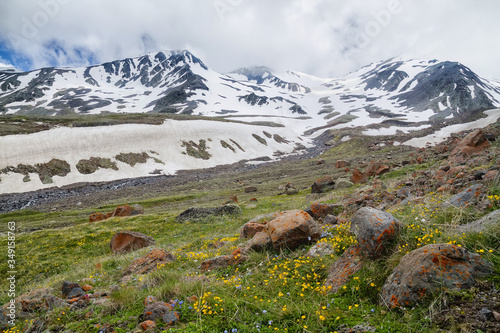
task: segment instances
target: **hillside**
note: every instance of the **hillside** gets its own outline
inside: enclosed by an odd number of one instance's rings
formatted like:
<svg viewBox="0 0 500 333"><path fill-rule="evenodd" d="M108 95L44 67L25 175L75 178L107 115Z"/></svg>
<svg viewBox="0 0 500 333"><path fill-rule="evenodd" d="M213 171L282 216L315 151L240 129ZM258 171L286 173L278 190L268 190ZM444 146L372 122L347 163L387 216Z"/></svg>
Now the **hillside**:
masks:
<svg viewBox="0 0 500 333"><path fill-rule="evenodd" d="M500 123L494 122L482 131L461 131L434 147L420 148L389 144L394 137L366 137L351 131L349 141L336 134L328 142L328 149L319 156L281 160L257 167L218 168L188 172L138 183L133 187L105 185L99 190L84 192L89 184L60 189L68 193L43 202L43 192L38 192L39 200L32 208L0 214L2 232L6 234L8 222L16 222L16 327L6 331L49 332L257 332L495 332L500 329L498 295L500 270L498 214L500 189L498 171ZM463 255L481 264L466 282L424 291L425 297L409 305L382 301L393 271L409 254L432 244L467 250ZM329 269L341 260L347 260L354 246L363 246L355 227L361 210L368 207L392 216L401 223L397 233L383 231L381 235L396 235L383 245L386 251L375 257L359 257L350 263L363 263L357 271L344 277L337 292L326 281L338 281ZM310 213L321 230L298 245L285 237L286 247L257 248L255 239L239 237L250 220L258 227L265 220L270 225L278 213L296 209ZM138 232L153 237L155 244L128 253L112 253L113 235L126 231ZM441 274L449 274L471 263L450 255L437 265ZM7 262L1 262L2 302L8 315ZM234 214L204 215L202 208L217 207L229 201ZM126 204L137 205L138 215L121 218L115 208ZM305 255L317 244L329 250L310 257ZM180 219L190 207L198 207L197 214ZM2 237L2 247L7 248L8 237ZM322 193L311 194L311 188L321 189ZM100 221L111 211L116 215Z"/></svg>

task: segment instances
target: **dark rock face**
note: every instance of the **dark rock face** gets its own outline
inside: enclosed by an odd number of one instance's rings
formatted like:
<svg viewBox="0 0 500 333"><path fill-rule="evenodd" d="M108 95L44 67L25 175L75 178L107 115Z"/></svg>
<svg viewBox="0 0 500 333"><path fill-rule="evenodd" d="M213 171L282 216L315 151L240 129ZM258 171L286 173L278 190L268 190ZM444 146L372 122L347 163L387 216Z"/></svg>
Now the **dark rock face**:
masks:
<svg viewBox="0 0 500 333"><path fill-rule="evenodd" d="M382 289L381 298L383 304L390 308L411 306L442 290L457 289L468 289L474 286L477 277L490 274L493 270L492 264L483 259L477 254L473 254L461 247L449 244L430 244L417 249L404 256L387 280Z"/></svg>
<svg viewBox="0 0 500 333"><path fill-rule="evenodd" d="M403 80L409 77L407 73L397 70L404 62L397 62L384 65L379 69L375 71L368 72L365 76L365 82L366 84L364 90L377 89L383 90L391 92L395 91Z"/></svg>
<svg viewBox="0 0 500 333"><path fill-rule="evenodd" d="M400 103L417 111L423 111L430 108L434 109L436 112L440 112L437 105L449 98L451 105L450 113L458 111L458 116L466 113L471 114L476 111L494 108L493 101L483 92L484 85L479 77L468 68L456 62L442 62L434 65L419 74L405 85L400 91L405 91L394 98ZM474 91L474 98L471 92L468 87L473 87ZM410 91L409 88L416 82L416 85Z"/></svg>
<svg viewBox="0 0 500 333"><path fill-rule="evenodd" d="M236 205L229 204L231 205L227 205L218 207L206 208L200 208L194 207L187 210L183 212L178 216L176 217L176 221L181 223L190 220L196 220L208 217L209 216L219 216L235 214L241 214L241 208Z"/></svg>

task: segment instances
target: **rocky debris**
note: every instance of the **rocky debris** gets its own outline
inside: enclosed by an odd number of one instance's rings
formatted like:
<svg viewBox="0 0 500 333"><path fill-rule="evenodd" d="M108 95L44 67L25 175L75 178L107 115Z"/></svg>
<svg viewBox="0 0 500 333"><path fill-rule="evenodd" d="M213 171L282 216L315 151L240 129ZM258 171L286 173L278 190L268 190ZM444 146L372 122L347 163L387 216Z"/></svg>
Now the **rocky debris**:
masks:
<svg viewBox="0 0 500 333"><path fill-rule="evenodd" d="M69 281L64 281L62 285L61 290L63 298L71 299L80 297L84 295L85 295L85 291L82 288L78 283L68 282Z"/></svg>
<svg viewBox="0 0 500 333"><path fill-rule="evenodd" d="M500 210L496 210L484 216L480 219L476 221L464 225L460 225L458 229L460 233L467 232L478 232L487 230L492 227L500 224Z"/></svg>
<svg viewBox="0 0 500 333"><path fill-rule="evenodd" d="M339 160L335 162L335 168L339 169L349 167L351 166L351 163L347 161L343 160Z"/></svg>
<svg viewBox="0 0 500 333"><path fill-rule="evenodd" d="M263 223L251 222L249 222L242 226L240 234L240 238L252 238L255 234L264 230L267 222Z"/></svg>
<svg viewBox="0 0 500 333"><path fill-rule="evenodd" d="M328 291L334 293L340 290L348 281L350 277L360 270L363 266L363 260L361 248L359 244L355 244L348 248L334 263L329 269L327 278L325 282L325 286L329 288Z"/></svg>
<svg viewBox="0 0 500 333"><path fill-rule="evenodd" d="M155 244L155 240L151 237L144 234L138 232L128 231L123 231L115 234L112 238L110 242L110 248L113 253L123 253L132 251L147 247Z"/></svg>
<svg viewBox="0 0 500 333"><path fill-rule="evenodd" d="M331 255L335 254L335 252L333 248L330 244L326 243L317 243L317 244L311 247L307 253L306 256L311 257L315 257Z"/></svg>
<svg viewBox="0 0 500 333"><path fill-rule="evenodd" d="M473 254L461 247L449 244L430 244L417 249L404 256L398 265L387 279L382 289L381 298L381 303L390 308L411 306L440 291L454 289L469 289L475 285L477 277L489 275L492 271L492 265L477 254Z"/></svg>
<svg viewBox="0 0 500 333"><path fill-rule="evenodd" d="M16 298L15 303L17 309L20 305L20 311L31 313L37 311L44 311L49 310L62 305L63 304L63 300L53 295L53 288L43 288L41 289L37 289L23 294ZM5 305L3 310L6 310Z"/></svg>
<svg viewBox="0 0 500 333"><path fill-rule="evenodd" d="M206 260L201 263L201 269L204 271L208 271L225 268L229 266L235 266L240 264L246 261L247 257L244 255L242 255L242 249L236 249L232 254L219 256L211 259Z"/></svg>
<svg viewBox="0 0 500 333"><path fill-rule="evenodd" d="M180 223L190 220L197 220L205 218L211 216L220 216L237 214L241 214L242 210L239 206L232 204L226 205L217 207L201 208L197 207L193 207L186 210L176 217L176 221Z"/></svg>
<svg viewBox="0 0 500 333"><path fill-rule="evenodd" d="M238 199L236 195L231 195L229 198L229 200L235 203L238 203Z"/></svg>
<svg viewBox="0 0 500 333"><path fill-rule="evenodd" d="M249 186L245 187L244 191L245 193L249 193L258 192L258 188L255 186Z"/></svg>
<svg viewBox="0 0 500 333"><path fill-rule="evenodd" d="M471 186L463 191L453 196L446 201L443 205L444 208L457 207L461 207L465 208L476 205L482 199L486 196L487 189L484 185L480 184L476 184Z"/></svg>
<svg viewBox="0 0 500 333"><path fill-rule="evenodd" d="M174 255L162 249L156 248L158 249L153 249L147 254L140 258L135 259L132 263L128 266L123 274L125 276L135 274L145 274L153 271L157 269L162 265L175 261L176 259Z"/></svg>
<svg viewBox="0 0 500 333"><path fill-rule="evenodd" d="M351 182L355 184L359 184L366 183L368 180L368 176L364 173L360 171L360 170L356 168L353 172L352 170Z"/></svg>
<svg viewBox="0 0 500 333"><path fill-rule="evenodd" d="M351 219L351 231L356 237L362 251L365 256L372 258L377 258L384 254L388 249L388 247L394 240L398 234L402 224L390 214L370 207L363 207L356 212Z"/></svg>
<svg viewBox="0 0 500 333"><path fill-rule="evenodd" d="M336 190L340 189L349 188L353 186L355 184L346 178L338 178L335 182L334 189Z"/></svg>
<svg viewBox="0 0 500 333"><path fill-rule="evenodd" d="M324 193L333 190L335 186L335 182L334 181L330 176L326 176L326 177L317 180L311 187L311 194L318 193Z"/></svg>
<svg viewBox="0 0 500 333"><path fill-rule="evenodd" d="M100 213L95 213L91 214L89 218L89 222L96 222L100 221L105 220L112 217L122 217L139 215L144 213L144 208L139 205L123 205L116 208L111 212L106 214Z"/></svg>
<svg viewBox="0 0 500 333"><path fill-rule="evenodd" d="M278 186L278 191L279 191L278 195L286 194L289 195L297 194L299 192L299 188L298 190L293 183L289 182L287 184Z"/></svg>

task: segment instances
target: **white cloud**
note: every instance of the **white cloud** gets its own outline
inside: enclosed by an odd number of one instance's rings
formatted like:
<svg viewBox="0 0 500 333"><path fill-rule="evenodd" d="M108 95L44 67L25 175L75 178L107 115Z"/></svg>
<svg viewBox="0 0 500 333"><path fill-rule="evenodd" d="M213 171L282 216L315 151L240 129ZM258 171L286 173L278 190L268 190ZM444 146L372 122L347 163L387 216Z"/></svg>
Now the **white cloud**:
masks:
<svg viewBox="0 0 500 333"><path fill-rule="evenodd" d="M50 65L66 66L85 65L89 62L103 62L156 51L187 48L215 70L225 72L244 66L255 65L266 65L278 71L293 69L324 77L340 76L372 62L398 56L460 61L482 76L500 79L500 69L496 64L496 55L500 49L495 37L500 28L500 21L495 18L500 11L500 2L485 0L436 1L426 0L353 0L349 1L333 0L140 0L1 0L0 5L0 38L19 55L30 59L34 68Z"/></svg>

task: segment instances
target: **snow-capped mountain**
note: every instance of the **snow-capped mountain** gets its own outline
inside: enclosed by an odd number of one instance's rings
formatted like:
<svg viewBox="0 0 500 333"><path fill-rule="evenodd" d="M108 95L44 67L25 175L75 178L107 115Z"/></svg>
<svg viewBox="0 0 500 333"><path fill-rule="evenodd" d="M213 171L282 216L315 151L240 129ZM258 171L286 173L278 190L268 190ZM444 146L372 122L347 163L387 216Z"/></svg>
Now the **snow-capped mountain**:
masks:
<svg viewBox="0 0 500 333"><path fill-rule="evenodd" d="M324 79L293 71L279 74L266 67L248 67L226 74L220 74L208 68L203 62L187 50L151 54L141 57L124 59L84 68L46 68L29 72L0 71L0 113L11 113L57 115L72 113L93 114L104 112L133 112L180 113L222 117L264 117L275 117L274 121L287 125L287 121L279 120L289 117L296 118L302 116L298 130L314 129L343 126L348 127L390 122L407 126L421 125L458 117L463 121L476 117L478 112L500 106L500 84L481 78L464 65L454 62L448 62L393 59L367 66L342 78L334 79Z"/></svg>
<svg viewBox="0 0 500 333"><path fill-rule="evenodd" d="M461 63L449 62L393 59L369 65L341 78L320 78L294 71L276 73L267 67L246 67L227 74L216 73L187 50L151 54L83 68L48 68L27 72L0 70L0 114L22 114L51 115L115 113L175 113L208 116L220 121L194 120L188 121L168 120L161 125L129 124L88 128L57 128L32 134L0 136L0 193L20 192L81 182L103 181L160 174L173 174L179 170L204 168L246 160L266 158L273 159L292 154L299 154L307 147L312 147L314 138L328 130L351 129L363 135L388 135L413 132L424 129L421 140L414 138L407 143L419 146L439 140L448 132L442 128L460 130L460 123L467 128L484 127L500 117L500 96L500 83L483 79ZM407 139L400 135L398 142L404 144Z"/></svg>

